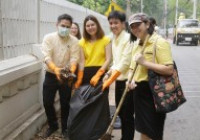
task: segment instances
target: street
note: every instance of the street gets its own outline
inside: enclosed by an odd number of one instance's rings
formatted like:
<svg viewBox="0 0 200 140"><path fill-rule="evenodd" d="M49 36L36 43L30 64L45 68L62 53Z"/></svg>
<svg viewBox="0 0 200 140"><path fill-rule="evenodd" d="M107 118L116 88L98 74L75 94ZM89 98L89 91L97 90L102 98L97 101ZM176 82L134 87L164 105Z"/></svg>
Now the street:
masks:
<svg viewBox="0 0 200 140"><path fill-rule="evenodd" d="M200 104L200 74L199 76L200 70L200 47L192 46L177 46L173 45L172 48L173 56L176 62L179 71L179 75L184 92L187 99L187 102L176 111L169 114L168 114L166 123L165 128L165 134L164 138L167 140L200 140L200 134L198 131L200 124L200 110L199 112Z"/></svg>
<svg viewBox="0 0 200 140"><path fill-rule="evenodd" d="M177 46L173 44L172 45L172 50L173 56L178 68L179 76L185 95L188 101L184 104L177 110L173 112L168 114L167 117L165 124L164 135L164 140L200 140L199 125L200 127L200 110L199 112L200 104L200 51L200 47L198 46L186 46L188 45L181 46ZM115 137L112 139L116 140L120 140L120 134L119 130L115 130L113 133ZM136 131L135 138L135 140L139 140L139 135Z"/></svg>

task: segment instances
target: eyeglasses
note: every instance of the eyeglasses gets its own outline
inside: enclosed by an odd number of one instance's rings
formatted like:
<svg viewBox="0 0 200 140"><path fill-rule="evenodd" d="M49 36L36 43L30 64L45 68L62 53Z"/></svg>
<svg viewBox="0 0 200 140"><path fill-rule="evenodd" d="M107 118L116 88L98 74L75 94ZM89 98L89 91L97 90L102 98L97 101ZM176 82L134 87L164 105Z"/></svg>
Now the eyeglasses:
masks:
<svg viewBox="0 0 200 140"><path fill-rule="evenodd" d="M131 26L132 31L133 30L139 27L143 22L136 22L138 23L133 23Z"/></svg>

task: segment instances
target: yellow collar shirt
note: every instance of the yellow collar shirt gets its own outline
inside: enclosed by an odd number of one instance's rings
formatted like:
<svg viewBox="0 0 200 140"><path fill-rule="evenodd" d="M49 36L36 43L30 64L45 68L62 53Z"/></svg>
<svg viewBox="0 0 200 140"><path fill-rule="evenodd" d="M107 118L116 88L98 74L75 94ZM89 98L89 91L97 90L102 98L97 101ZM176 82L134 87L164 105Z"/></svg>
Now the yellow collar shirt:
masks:
<svg viewBox="0 0 200 140"><path fill-rule="evenodd" d="M128 77L128 72L130 65L131 61L131 57L132 45L130 43L130 34L123 30L118 37L114 36L112 42L112 48L113 64L111 68L112 69L117 70L121 72L121 75L116 79L119 80L126 80Z"/></svg>
<svg viewBox="0 0 200 140"><path fill-rule="evenodd" d="M61 67L62 68L68 66L72 63L78 63L80 55L80 49L78 45L78 41L74 36L70 35L65 38L60 37L57 32L52 33L48 34L44 37L42 44L42 48L41 48L44 58L44 62L48 60L50 60L54 62L57 67ZM49 72L54 73L48 68L45 64L45 70Z"/></svg>
<svg viewBox="0 0 200 140"><path fill-rule="evenodd" d="M79 42L80 48L81 46L84 52L85 60L85 67L98 66L102 66L105 62L106 58L106 54L105 50L106 46L110 43L110 38L109 38L105 36L103 38L99 39L94 42L90 43L92 42L86 41L83 37Z"/></svg>
<svg viewBox="0 0 200 140"><path fill-rule="evenodd" d="M146 60L152 62L153 58L153 53L154 43L156 40L157 38L156 47L156 52L155 63L160 64L167 65L171 65L173 64L173 60L171 50L170 44L164 39L156 33L154 33L149 39L145 47L143 55ZM141 65L138 65L136 72L134 76L134 80L137 82L146 81L148 81L148 69L145 67ZM132 57L130 68L133 69L134 69L136 63L134 59L135 54L140 53L142 49L142 46L139 45L139 40L138 40L133 44Z"/></svg>

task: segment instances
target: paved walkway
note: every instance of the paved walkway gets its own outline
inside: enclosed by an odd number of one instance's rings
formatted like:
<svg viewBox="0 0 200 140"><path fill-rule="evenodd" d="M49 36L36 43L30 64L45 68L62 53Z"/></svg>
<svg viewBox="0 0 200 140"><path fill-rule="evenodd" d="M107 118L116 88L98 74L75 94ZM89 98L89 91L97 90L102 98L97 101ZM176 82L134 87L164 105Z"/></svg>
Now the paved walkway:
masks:
<svg viewBox="0 0 200 140"><path fill-rule="evenodd" d="M109 101L111 108L111 112L114 113L115 109L115 98L114 93L115 85L113 84L112 86L111 84L109 96ZM62 140L61 134L61 130L58 130L58 131L54 133L51 137L47 138L46 140ZM46 125L44 125L44 126L38 134L36 134L35 138L31 139L34 140L44 140L42 137L42 136L46 130L48 126ZM113 134L114 138L113 136L112 140L120 140L121 136L121 131L122 130L118 129L113 131ZM138 136L137 132L136 135L137 138L134 139L137 140L139 139ZM60 116L57 117L60 118Z"/></svg>

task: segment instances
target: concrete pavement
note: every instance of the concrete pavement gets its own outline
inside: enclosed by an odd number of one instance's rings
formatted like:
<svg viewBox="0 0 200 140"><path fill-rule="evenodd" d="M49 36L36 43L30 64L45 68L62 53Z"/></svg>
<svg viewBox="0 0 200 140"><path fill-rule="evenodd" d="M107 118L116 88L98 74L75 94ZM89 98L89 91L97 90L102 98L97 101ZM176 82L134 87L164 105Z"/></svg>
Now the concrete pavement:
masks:
<svg viewBox="0 0 200 140"><path fill-rule="evenodd" d="M199 112L200 104L200 84L199 86L200 80L200 46L196 47L197 46L178 46L172 45L172 51L174 59L176 62L179 72L179 76L182 86L183 89L187 99L187 102L177 110L167 115L164 132L164 140L200 140L199 125L200 127L200 110ZM114 89L114 85L112 85L110 89L110 90L109 96L110 106L115 106ZM113 136L114 136L113 140L120 140L121 136L121 134L120 130L114 130L113 132ZM61 139L59 130L56 134L52 136L49 140L57 140ZM34 140L40 140L40 137L39 137L44 129L46 129L46 125L43 130L41 132L37 134L37 136ZM139 134L136 132L134 140L139 140Z"/></svg>

